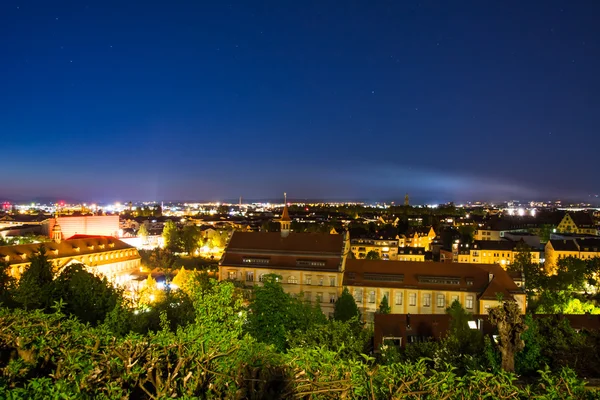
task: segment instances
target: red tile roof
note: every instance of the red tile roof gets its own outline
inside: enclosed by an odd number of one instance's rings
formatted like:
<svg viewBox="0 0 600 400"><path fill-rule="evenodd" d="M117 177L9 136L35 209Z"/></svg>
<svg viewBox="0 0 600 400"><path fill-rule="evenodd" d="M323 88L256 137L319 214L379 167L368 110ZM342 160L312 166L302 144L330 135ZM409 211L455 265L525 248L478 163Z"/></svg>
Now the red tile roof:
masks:
<svg viewBox="0 0 600 400"><path fill-rule="evenodd" d="M415 288L429 290L449 290L479 292L481 298L497 299L495 293L502 293L505 299L510 298L512 293L522 293L522 289L518 287L506 271L496 264L484 264L396 261L368 260L347 260L346 265L343 285L348 286L356 286L402 288ZM398 276L402 276L401 280Z"/></svg>

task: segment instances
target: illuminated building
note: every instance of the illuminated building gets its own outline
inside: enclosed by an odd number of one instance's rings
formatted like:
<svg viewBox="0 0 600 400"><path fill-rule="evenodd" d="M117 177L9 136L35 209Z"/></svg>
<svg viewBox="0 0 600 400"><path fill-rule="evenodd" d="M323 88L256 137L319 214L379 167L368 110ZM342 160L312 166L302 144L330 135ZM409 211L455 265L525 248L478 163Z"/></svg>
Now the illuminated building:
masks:
<svg viewBox="0 0 600 400"><path fill-rule="evenodd" d="M233 232L219 265L219 279L243 282L247 286L260 285L266 274L279 274L282 278L281 282L285 292L298 295L303 292L304 298L313 302L319 300L323 311L326 315L333 312L334 304L341 292L344 267L350 248L348 235L321 233L299 233L291 232L290 227L291 220L286 205L280 219L281 232Z"/></svg>
<svg viewBox="0 0 600 400"><path fill-rule="evenodd" d="M562 233L571 233L585 235L589 235L600 236L598 226L594 223L592 215L586 212L576 212L574 213L566 213L557 227L557 232Z"/></svg>
<svg viewBox="0 0 600 400"><path fill-rule="evenodd" d="M54 241L43 243L48 259L52 264L55 273L59 273L68 265L78 263L85 265L87 270L96 275L105 277L114 284L125 284L129 279L129 274L140 269L140 255L135 248L113 237L78 237L67 240L61 240L60 227L53 226ZM30 263L32 258L39 250L41 244L23 244L25 245L0 246L0 260L9 264L11 275L18 279Z"/></svg>
<svg viewBox="0 0 600 400"><path fill-rule="evenodd" d="M549 240L545 247L545 261L544 265L547 273L552 274L556 271L557 261L563 258L572 257L585 260L600 257L600 239L591 239L575 239Z"/></svg>
<svg viewBox="0 0 600 400"><path fill-rule="evenodd" d="M486 313L489 308L499 305L499 294L505 300L514 299L525 314L526 296L522 288L518 287L506 271L496 264L467 264L457 263L385 261L377 260L347 260L344 275L343 286L348 287L366 321L371 322L384 296L386 296L392 313L407 314L445 314L447 308L457 299L470 314Z"/></svg>
<svg viewBox="0 0 600 400"><path fill-rule="evenodd" d="M67 239L76 235L88 235L107 236L118 237L119 231L119 215L110 215L108 216L58 216L57 218L47 220L43 225L43 231L45 235L50 236L54 225L58 221L62 230L63 237Z"/></svg>
<svg viewBox="0 0 600 400"><path fill-rule="evenodd" d="M365 258L368 253L372 251L376 252L382 260L397 260L398 254L398 240L392 239L365 239L361 238L359 239L351 239L351 250L355 258L361 259Z"/></svg>
<svg viewBox="0 0 600 400"><path fill-rule="evenodd" d="M430 247L432 242L435 238L436 234L433 227L415 227L410 230L406 235L402 235L398 236L399 243L399 247L421 247L425 249L425 251L430 251Z"/></svg>
<svg viewBox="0 0 600 400"><path fill-rule="evenodd" d="M507 240L492 241L484 240L474 242L470 245L460 245L457 258L459 263L495 264L499 264L505 269L514 262L516 256L521 248L518 248L518 244L521 243L524 249L529 248L532 263L540 263L540 252L530 248L523 242L515 242Z"/></svg>
<svg viewBox="0 0 600 400"><path fill-rule="evenodd" d="M410 261L425 262L425 249L422 247L398 247L398 252L397 261Z"/></svg>

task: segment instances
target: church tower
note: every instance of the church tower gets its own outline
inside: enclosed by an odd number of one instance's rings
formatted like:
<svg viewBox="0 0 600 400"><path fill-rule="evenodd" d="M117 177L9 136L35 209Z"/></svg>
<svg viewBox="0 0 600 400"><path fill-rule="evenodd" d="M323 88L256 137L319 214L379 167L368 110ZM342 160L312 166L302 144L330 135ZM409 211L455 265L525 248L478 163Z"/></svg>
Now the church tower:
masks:
<svg viewBox="0 0 600 400"><path fill-rule="evenodd" d="M278 221L280 223L281 231L281 237L283 237L284 238L288 236L291 230L291 217L290 219L287 203L287 196L285 192L284 194L284 208L281 217Z"/></svg>
<svg viewBox="0 0 600 400"><path fill-rule="evenodd" d="M55 220L55 224L52 228L51 235L52 240L57 243L60 243L62 239L62 231L60 226L58 222L59 213L60 209L58 204L56 204Z"/></svg>
<svg viewBox="0 0 600 400"><path fill-rule="evenodd" d="M409 195L410 194L406 193L404 201L404 206L409 206Z"/></svg>

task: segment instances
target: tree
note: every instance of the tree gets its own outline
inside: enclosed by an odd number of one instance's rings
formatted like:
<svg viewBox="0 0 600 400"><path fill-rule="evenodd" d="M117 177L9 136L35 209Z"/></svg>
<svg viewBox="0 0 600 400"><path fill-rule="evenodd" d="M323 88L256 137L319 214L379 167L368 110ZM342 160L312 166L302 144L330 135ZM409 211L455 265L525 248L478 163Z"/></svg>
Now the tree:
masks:
<svg viewBox="0 0 600 400"><path fill-rule="evenodd" d="M10 270L10 265L5 262L0 262L0 305L8 306L12 305L13 301L13 296L17 283L15 278L11 275Z"/></svg>
<svg viewBox="0 0 600 400"><path fill-rule="evenodd" d="M360 318L360 313L357 305L354 298L350 293L347 287L344 287L343 291L341 295L337 300L335 304L334 311L334 320L345 322L353 318Z"/></svg>
<svg viewBox="0 0 600 400"><path fill-rule="evenodd" d="M148 243L148 239L149 233L145 225L146 224L141 224L139 229L138 230L137 234L140 238L142 242L142 244L146 244Z"/></svg>
<svg viewBox="0 0 600 400"><path fill-rule="evenodd" d="M317 303L314 307L309 303L285 293L280 282L281 276L274 274L268 274L263 277L263 286L254 286L254 295L250 303L247 329L250 334L259 341L273 345L280 351L286 350L288 346L287 341L288 334L296 330L306 331L312 329L317 325L326 323L326 319Z"/></svg>
<svg viewBox="0 0 600 400"><path fill-rule="evenodd" d="M63 311L68 315L73 315L83 322L88 322L94 325L105 320L106 316L118 303L121 297L121 293L110 284L106 278L100 278L86 271L84 265L80 264L71 264L64 269L58 277L54 280L53 285L52 296L53 300L63 299L64 303Z"/></svg>
<svg viewBox="0 0 600 400"><path fill-rule="evenodd" d="M505 301L500 305L489 310L489 320L491 324L497 326L499 339L497 343L501 354L501 366L504 371L511 372L515 372L515 355L524 348L524 342L520 335L528 328L522 319L519 306L515 301Z"/></svg>
<svg viewBox="0 0 600 400"><path fill-rule="evenodd" d="M172 220L166 220L163 230L162 235L164 242L164 248L165 248L171 251L176 252L180 250L182 246L181 245L181 236L177 226Z"/></svg>
<svg viewBox="0 0 600 400"><path fill-rule="evenodd" d="M195 225L186 225L183 229L181 236L181 239L184 251L190 255L194 253L201 245L202 241L202 234L199 228Z"/></svg>
<svg viewBox="0 0 600 400"><path fill-rule="evenodd" d="M365 259L370 260L380 260L381 258L380 254L377 251L371 250L366 255Z"/></svg>
<svg viewBox="0 0 600 400"><path fill-rule="evenodd" d="M391 312L391 307L389 306L388 297L386 294L385 296L383 296L381 303L380 303L378 312L381 314L390 314Z"/></svg>
<svg viewBox="0 0 600 400"><path fill-rule="evenodd" d="M47 259L45 246L41 245L36 253L32 256L30 265L24 271L19 281L15 296L15 300L22 305L25 309L46 308L50 303L52 288L53 276L52 265Z"/></svg>

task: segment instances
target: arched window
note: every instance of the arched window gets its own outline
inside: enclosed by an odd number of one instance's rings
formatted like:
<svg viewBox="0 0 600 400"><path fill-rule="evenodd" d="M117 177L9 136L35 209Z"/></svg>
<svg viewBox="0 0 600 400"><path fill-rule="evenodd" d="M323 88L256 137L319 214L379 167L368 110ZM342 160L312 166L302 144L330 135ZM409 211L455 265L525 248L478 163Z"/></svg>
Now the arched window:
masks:
<svg viewBox="0 0 600 400"><path fill-rule="evenodd" d="M264 281L265 274L263 273L259 275L259 281L262 282Z"/></svg>

